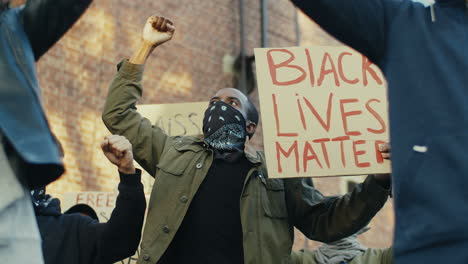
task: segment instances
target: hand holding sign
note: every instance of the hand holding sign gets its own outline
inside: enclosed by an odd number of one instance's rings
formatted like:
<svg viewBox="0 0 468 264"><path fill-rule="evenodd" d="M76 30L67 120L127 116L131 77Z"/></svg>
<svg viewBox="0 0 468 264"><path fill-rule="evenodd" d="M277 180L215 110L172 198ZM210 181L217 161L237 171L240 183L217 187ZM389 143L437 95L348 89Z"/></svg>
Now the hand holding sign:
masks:
<svg viewBox="0 0 468 264"><path fill-rule="evenodd" d="M388 143L384 143L379 147L380 153L381 154L383 159L391 160L391 147L389 143L387 142ZM385 173L383 174L376 174L374 177L378 180L385 181L389 182L391 179L391 174L389 173Z"/></svg>
<svg viewBox="0 0 468 264"><path fill-rule="evenodd" d="M383 158L386 159L391 159L391 147L389 143L385 143L381 145L380 146L380 151L382 155Z"/></svg>
<svg viewBox="0 0 468 264"><path fill-rule="evenodd" d="M120 172L127 174L135 174L136 171L134 166L133 161L132 145L125 137L117 135L113 135L109 136L106 136L104 140L101 144L101 147L105 156L107 157L110 162L117 166Z"/></svg>

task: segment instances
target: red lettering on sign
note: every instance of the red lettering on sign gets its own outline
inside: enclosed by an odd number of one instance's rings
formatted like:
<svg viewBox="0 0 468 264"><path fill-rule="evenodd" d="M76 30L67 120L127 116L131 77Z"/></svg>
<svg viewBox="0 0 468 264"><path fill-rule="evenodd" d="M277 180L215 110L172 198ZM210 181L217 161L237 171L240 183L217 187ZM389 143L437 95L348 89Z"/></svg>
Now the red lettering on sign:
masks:
<svg viewBox="0 0 468 264"><path fill-rule="evenodd" d="M357 150L357 145L361 145L366 143L366 141L364 140L356 140L358 141L353 141L353 149L355 164L358 168L361 168L370 167L370 163L368 162L363 162L365 163L360 162L358 157L365 154L367 152L364 150Z"/></svg>
<svg viewBox="0 0 468 264"><path fill-rule="evenodd" d="M320 74L320 76L318 80L318 86L321 86L324 80L325 76L331 73L333 74L335 85L339 87L340 85L339 79L335 65L329 53L327 52L326 51L323 57ZM328 61L330 65L330 68L326 70L327 62Z"/></svg>
<svg viewBox="0 0 468 264"><path fill-rule="evenodd" d="M311 160L316 160L316 161L320 168L323 168L321 163L316 153L310 143L306 141L305 143L303 155L303 166L304 172L306 172L308 167L308 162Z"/></svg>
<svg viewBox="0 0 468 264"><path fill-rule="evenodd" d="M362 57L362 68L363 80L364 86L367 86L368 84L368 80L367 73L369 73L373 79L378 83L376 84L382 85L383 83L382 79L378 76L377 72L372 68L370 67L374 65L367 57L363 56Z"/></svg>
<svg viewBox="0 0 468 264"><path fill-rule="evenodd" d="M326 124L323 120L309 100L307 100L304 96L304 101L315 117L326 131L329 132L331 123L330 121L331 119L332 101L333 97L333 93L330 93L328 101L326 116L327 119Z"/></svg>
<svg viewBox="0 0 468 264"><path fill-rule="evenodd" d="M375 102L380 103L381 101L377 99L371 99L366 103L366 107L367 109L374 117L379 123L381 127L380 129L374 129L368 128L367 130L372 133L377 134L381 134L385 132L386 130L386 125L384 121L380 115L369 105L373 102Z"/></svg>
<svg viewBox="0 0 468 264"><path fill-rule="evenodd" d="M310 79L311 88L315 86L315 76L313 70L313 65L311 57L308 49L305 49L306 58L307 60L309 73Z"/></svg>
<svg viewBox="0 0 468 264"><path fill-rule="evenodd" d="M86 204L87 204L91 206L94 206L95 205L94 200L94 194L89 194L87 195Z"/></svg>
<svg viewBox="0 0 468 264"><path fill-rule="evenodd" d="M344 82L351 84L355 84L359 82L359 80L360 79L356 78L352 80L349 79L345 76L343 68L343 59L346 55L350 56L353 54L348 52L343 52L339 55L338 60L338 71L341 78Z"/></svg>
<svg viewBox="0 0 468 264"><path fill-rule="evenodd" d="M110 194L107 196L106 207L114 207L115 205L115 194Z"/></svg>
<svg viewBox="0 0 468 264"><path fill-rule="evenodd" d="M299 164L299 160L298 145L297 141L294 141L294 142L291 146L288 151L285 151L281 146L279 142L276 142L277 161L278 163L278 171L280 174L283 170L282 171L281 160L281 154L287 158L294 152L294 156L296 163L296 170L298 174L300 170Z"/></svg>
<svg viewBox="0 0 468 264"><path fill-rule="evenodd" d="M322 150L324 157L324 159L326 163L328 168L330 168L330 165L328 153L325 143L325 142L329 142L331 140L328 138L321 138L323 139L317 139L312 141L315 143L320 143L321 145Z"/></svg>
<svg viewBox="0 0 468 264"><path fill-rule="evenodd" d="M84 193L78 193L76 197L76 204L84 203L83 202L83 196L82 198L83 194Z"/></svg>
<svg viewBox="0 0 468 264"><path fill-rule="evenodd" d="M295 84L302 82L306 78L306 74L305 70L301 67L296 65L292 65L290 64L295 58L294 54L290 51L286 49L272 49L267 52L267 58L270 74L273 84L283 86ZM277 76L277 70L284 67L287 68L295 69L302 73L301 75L295 79L287 81L278 81ZM272 54L274 52L279 52L290 55L288 59L282 62L277 64L274 62ZM288 76L290 75L292 74L288 74Z"/></svg>
<svg viewBox="0 0 468 264"><path fill-rule="evenodd" d="M340 101L340 106L342 118L343 126L344 130L346 135L353 136L357 136L361 135L361 132L357 131L349 131L348 128L348 117L362 114L362 111L354 111L346 112L344 108L344 105L350 103L356 103L360 101L357 99L343 99L341 100Z"/></svg>
<svg viewBox="0 0 468 264"><path fill-rule="evenodd" d="M104 195L103 193L99 193L97 196L96 202L96 206L99 207L103 207L103 195Z"/></svg>
<svg viewBox="0 0 468 264"><path fill-rule="evenodd" d="M339 141L340 143L341 160L344 168L346 168L346 158L344 148L344 144L342 143L346 140L348 140L351 138L348 136L343 136L341 137L337 137L332 139L333 142Z"/></svg>
<svg viewBox="0 0 468 264"><path fill-rule="evenodd" d="M307 128L307 125L305 120L305 116L303 111L302 106L300 102L300 98L297 96L299 96L296 92L297 99L297 103L300 116L301 120L304 130L308 129Z"/></svg>
<svg viewBox="0 0 468 264"><path fill-rule="evenodd" d="M280 123L279 118L278 107L275 94L272 94L272 98L273 102L274 113L276 124L277 136L280 137L293 137L298 136L298 133L284 133L280 132Z"/></svg>
<svg viewBox="0 0 468 264"><path fill-rule="evenodd" d="M380 151L380 145L386 143L385 141L380 140L376 140L374 144L375 145L376 159L377 163L380 164L384 162L384 160L381 152Z"/></svg>

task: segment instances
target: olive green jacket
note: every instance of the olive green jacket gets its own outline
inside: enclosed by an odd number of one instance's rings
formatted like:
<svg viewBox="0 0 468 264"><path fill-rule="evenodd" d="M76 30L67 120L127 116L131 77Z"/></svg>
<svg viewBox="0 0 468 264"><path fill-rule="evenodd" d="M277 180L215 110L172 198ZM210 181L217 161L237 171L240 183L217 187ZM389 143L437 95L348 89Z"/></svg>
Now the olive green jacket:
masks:
<svg viewBox="0 0 468 264"><path fill-rule="evenodd" d="M312 179L269 179L262 152L245 155L254 165L246 176L240 200L244 255L246 264L261 264L290 263L292 246L294 238L293 228L296 227L311 239L326 242L334 241L353 234L366 225L381 208L387 199L389 191L381 187L373 177L369 177L351 193L341 197L325 197L313 187ZM169 137L158 127L153 125L136 111L135 105L142 95L142 87L141 83L144 67L123 61L110 87L103 113L103 121L112 133L125 136L132 144L135 159L155 180L149 204L148 213L141 246L142 250L139 263L156 263L166 250L181 224L191 202L213 161L213 152L202 139L193 137Z"/></svg>
<svg viewBox="0 0 468 264"><path fill-rule="evenodd" d="M369 248L361 255L357 256L352 260L346 263L351 264L394 264L393 257L393 248L377 249L373 249ZM293 251L292 256L293 264L318 264L315 258L315 251L303 250L298 251Z"/></svg>

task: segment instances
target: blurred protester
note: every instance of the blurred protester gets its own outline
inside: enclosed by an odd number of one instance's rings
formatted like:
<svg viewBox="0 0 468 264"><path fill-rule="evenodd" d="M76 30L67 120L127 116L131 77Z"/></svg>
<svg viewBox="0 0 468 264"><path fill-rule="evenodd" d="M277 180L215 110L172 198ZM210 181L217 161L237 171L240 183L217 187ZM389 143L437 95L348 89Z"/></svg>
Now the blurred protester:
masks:
<svg viewBox="0 0 468 264"><path fill-rule="evenodd" d="M131 143L122 136L107 136L101 146L106 157L117 166L120 175L119 194L116 201L116 206L107 223L101 223L89 216L83 215L81 209L78 213L62 214L59 200L45 193L45 187L31 191L35 211L41 235L45 264L110 264L133 255L137 250L140 240L146 204L141 177L141 171L134 167Z"/></svg>
<svg viewBox="0 0 468 264"><path fill-rule="evenodd" d="M99 222L99 219L95 210L90 206L86 204L76 204L68 209L68 210L63 213L66 214L73 214L78 213L85 216L88 216L94 220L98 222Z"/></svg>
<svg viewBox="0 0 468 264"><path fill-rule="evenodd" d="M148 19L144 28L141 44L130 60L124 60L118 67L118 72L110 87L103 114L103 121L111 132L126 136L135 147L135 159L155 180L142 242L142 253L139 260L140 264L217 263L229 264L254 263L264 264L290 263L295 226L311 239L328 242L348 236L363 228L383 206L389 195L389 175L370 176L352 192L340 197L325 197L314 187L311 179L269 179L263 152L257 152L247 144L255 132L258 122L258 112L249 98L237 89L225 88L218 91L211 99L203 120L203 137L170 137L136 111L135 104L141 97L143 88L141 83L145 63L154 49L172 38L175 28L169 20L155 16Z"/></svg>
<svg viewBox="0 0 468 264"><path fill-rule="evenodd" d="M293 251L292 258L293 264L393 264L392 248L379 249L371 248L367 248L358 241L357 237L368 230L370 228L366 228L351 236L331 243L324 244L320 247L314 250L303 249L299 251Z"/></svg>
<svg viewBox="0 0 468 264"><path fill-rule="evenodd" d="M0 259L5 263L44 263L40 247L40 238L30 201L29 189L45 185L58 178L64 171L55 139L51 132L40 101L40 91L35 70L35 63L73 24L87 8L92 0L29 0L23 5L16 7L10 7L10 0L0 0L0 155ZM26 1L14 1L16 6L19 2Z"/></svg>
<svg viewBox="0 0 468 264"><path fill-rule="evenodd" d="M390 114L390 131L393 150L395 157L392 162L396 218L394 250L397 264L426 263L468 263L468 230L465 217L468 213L468 151L468 137L465 132L468 124L468 0L423 0L419 2L404 0L292 0L303 12L336 38L367 56L371 61L381 68L388 81ZM362 66L365 75L372 74L374 65L364 58Z"/></svg>

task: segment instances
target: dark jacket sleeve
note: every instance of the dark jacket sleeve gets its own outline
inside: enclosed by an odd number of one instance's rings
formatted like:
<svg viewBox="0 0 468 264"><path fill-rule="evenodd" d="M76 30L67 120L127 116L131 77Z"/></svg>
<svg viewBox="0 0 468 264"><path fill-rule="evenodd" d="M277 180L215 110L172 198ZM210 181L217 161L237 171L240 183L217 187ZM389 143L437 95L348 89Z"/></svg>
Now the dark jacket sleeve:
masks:
<svg viewBox="0 0 468 264"><path fill-rule="evenodd" d="M25 30L31 44L34 53L36 61L54 45L78 19L84 12L93 0L28 0L22 12L22 17Z"/></svg>
<svg viewBox="0 0 468 264"><path fill-rule="evenodd" d="M373 63L378 63L379 59L383 56L386 48L388 28L397 9L401 2L407 0L292 0L293 3L326 31L336 38L367 56Z"/></svg>
<svg viewBox="0 0 468 264"><path fill-rule="evenodd" d="M106 264L111 264L131 256L136 252L141 239L141 234L146 206L146 202L141 181L141 171L137 169L137 174L133 175L128 175L120 174L121 181L118 188L119 192L116 201L116 205L108 222L106 223L89 222L80 226L80 247L84 254L92 255L93 263Z"/></svg>
<svg viewBox="0 0 468 264"><path fill-rule="evenodd" d="M285 179L286 200L290 217L290 221L305 235L310 239L323 242L328 243L350 236L366 226L375 215L384 205L388 197L390 190L383 187L373 176L368 176L366 180L361 184L355 187L353 191L340 197L338 196L327 197L322 195L314 186L311 178L295 179Z"/></svg>
<svg viewBox="0 0 468 264"><path fill-rule="evenodd" d="M142 81L144 70L144 65L132 64L127 60L123 60L118 66L118 72L114 78L110 86L102 114L102 120L111 133L121 135L128 139L132 143L134 158L150 175L154 177L156 172L156 164L158 164L166 146L170 145L171 139L162 129L156 125L153 126L149 120L138 113L136 106L137 101L141 98L143 90Z"/></svg>

